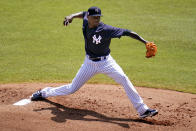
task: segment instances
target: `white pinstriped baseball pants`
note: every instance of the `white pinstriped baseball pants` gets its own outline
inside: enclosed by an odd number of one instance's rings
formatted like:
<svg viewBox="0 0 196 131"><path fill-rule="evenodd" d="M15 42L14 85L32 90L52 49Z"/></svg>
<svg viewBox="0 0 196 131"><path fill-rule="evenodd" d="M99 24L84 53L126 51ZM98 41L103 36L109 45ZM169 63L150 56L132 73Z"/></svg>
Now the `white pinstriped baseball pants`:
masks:
<svg viewBox="0 0 196 131"><path fill-rule="evenodd" d="M101 73L105 74L114 79L115 81L123 86L129 99L132 103L134 107L137 111L139 114L143 114L148 108L146 104L144 104L142 99L130 81L121 68L111 56L109 55L105 60L94 62L88 59L88 56L85 57L84 63L79 70L76 76L73 80L71 84L69 84L54 88L50 87L47 87L41 90L42 94L42 96L46 98L48 97L64 95L68 95L73 93L75 92L81 87L92 77L96 74Z"/></svg>

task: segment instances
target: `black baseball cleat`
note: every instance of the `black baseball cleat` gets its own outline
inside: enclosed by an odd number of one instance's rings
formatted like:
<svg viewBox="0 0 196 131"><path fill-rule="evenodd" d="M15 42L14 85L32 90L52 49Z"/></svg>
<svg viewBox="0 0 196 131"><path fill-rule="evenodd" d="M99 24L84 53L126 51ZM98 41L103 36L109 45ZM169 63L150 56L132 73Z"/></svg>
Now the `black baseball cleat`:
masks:
<svg viewBox="0 0 196 131"><path fill-rule="evenodd" d="M154 116L158 114L158 111L153 109L147 109L145 113L141 115L140 114L140 118L145 118L150 116L150 117Z"/></svg>
<svg viewBox="0 0 196 131"><path fill-rule="evenodd" d="M42 97L42 94L40 90L32 94L31 99L30 97L31 101L36 101L45 99Z"/></svg>

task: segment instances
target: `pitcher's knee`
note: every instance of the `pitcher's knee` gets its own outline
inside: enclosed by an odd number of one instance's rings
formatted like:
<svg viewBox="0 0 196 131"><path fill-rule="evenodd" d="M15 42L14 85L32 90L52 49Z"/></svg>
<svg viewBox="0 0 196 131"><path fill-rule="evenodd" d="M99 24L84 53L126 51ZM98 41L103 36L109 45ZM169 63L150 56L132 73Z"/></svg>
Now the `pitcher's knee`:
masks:
<svg viewBox="0 0 196 131"><path fill-rule="evenodd" d="M78 89L79 87L75 85L70 84L70 86L68 88L68 93L71 94L75 93Z"/></svg>
<svg viewBox="0 0 196 131"><path fill-rule="evenodd" d="M72 93L76 92L76 90L72 88L69 88L67 92L69 93L67 94L74 94Z"/></svg>
<svg viewBox="0 0 196 131"><path fill-rule="evenodd" d="M120 75L116 81L120 84L125 83L128 79L129 78L125 75Z"/></svg>

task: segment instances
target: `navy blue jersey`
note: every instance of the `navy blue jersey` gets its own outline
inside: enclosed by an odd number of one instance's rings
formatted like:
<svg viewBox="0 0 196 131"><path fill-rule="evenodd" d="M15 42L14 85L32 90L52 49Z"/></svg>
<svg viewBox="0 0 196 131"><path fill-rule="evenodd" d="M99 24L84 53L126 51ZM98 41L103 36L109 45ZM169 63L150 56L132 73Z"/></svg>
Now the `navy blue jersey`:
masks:
<svg viewBox="0 0 196 131"><path fill-rule="evenodd" d="M110 48L109 48L111 41L112 38L119 38L122 36L128 36L130 33L130 31L126 29L124 29L113 27L109 25L103 24L105 23L100 22L98 26L94 28L89 28L88 25L87 12L84 12L83 15L83 33L85 41L85 48L86 54L92 57L96 57L105 56L109 55L110 51Z"/></svg>

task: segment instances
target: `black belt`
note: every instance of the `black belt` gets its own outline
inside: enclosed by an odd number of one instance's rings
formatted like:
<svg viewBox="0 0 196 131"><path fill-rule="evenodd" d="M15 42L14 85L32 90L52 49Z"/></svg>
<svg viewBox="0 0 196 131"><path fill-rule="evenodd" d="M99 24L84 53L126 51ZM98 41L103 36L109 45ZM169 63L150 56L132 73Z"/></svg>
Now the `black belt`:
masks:
<svg viewBox="0 0 196 131"><path fill-rule="evenodd" d="M104 57L89 57L89 59L95 62L103 60L107 59L106 58L106 56L102 56Z"/></svg>

